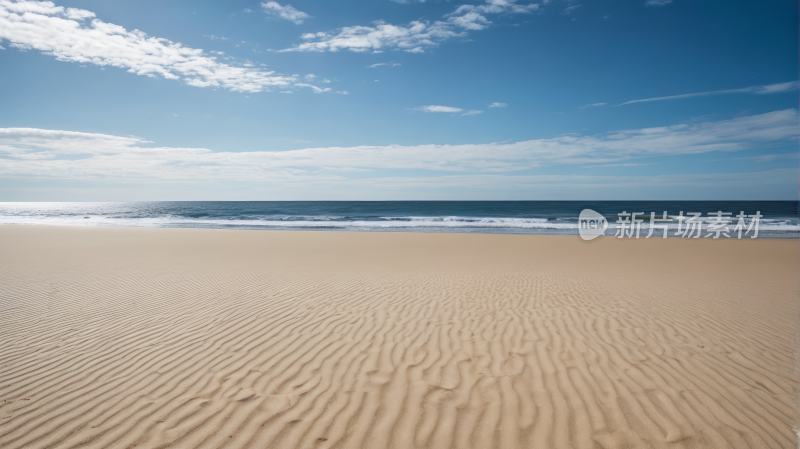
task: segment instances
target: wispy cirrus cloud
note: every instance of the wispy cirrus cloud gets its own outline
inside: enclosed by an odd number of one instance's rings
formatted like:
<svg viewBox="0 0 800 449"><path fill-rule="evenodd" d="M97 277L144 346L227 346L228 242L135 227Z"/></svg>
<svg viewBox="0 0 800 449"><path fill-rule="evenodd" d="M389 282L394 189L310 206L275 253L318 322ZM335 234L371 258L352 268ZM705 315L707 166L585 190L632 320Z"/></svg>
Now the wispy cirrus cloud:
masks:
<svg viewBox="0 0 800 449"><path fill-rule="evenodd" d="M332 89L330 88L321 88L310 84L302 83L297 83L293 86L300 87L306 87L311 89L316 93L320 93L332 91Z"/></svg>
<svg viewBox="0 0 800 449"><path fill-rule="evenodd" d="M320 87L305 83L297 83L292 86L297 87L304 87L309 88L316 94L328 92L333 92L338 94L347 95L350 93L347 91L335 91L331 88L320 88ZM286 92L289 93L291 92Z"/></svg>
<svg viewBox="0 0 800 449"><path fill-rule="evenodd" d="M152 37L139 30L130 31L121 26L104 22L97 18L93 12L74 8L65 8L48 1L10 0L0 0L0 41L7 41L11 47L25 50L36 49L61 61L122 68L134 74L182 81L189 86L219 88L240 92L257 92L288 88L296 82L296 77L256 68L247 63L240 67L220 62L217 57L198 49L190 48L163 38ZM209 35L209 39L226 39Z"/></svg>
<svg viewBox="0 0 800 449"><path fill-rule="evenodd" d="M506 103L498 102L494 102L487 107L492 108L504 108L508 106L508 104Z"/></svg>
<svg viewBox="0 0 800 449"><path fill-rule="evenodd" d="M415 108L410 109L415 110L426 112L439 113L455 113L464 111L462 108L438 105L426 105L428 106L423 106Z"/></svg>
<svg viewBox="0 0 800 449"><path fill-rule="evenodd" d="M673 0L647 0L645 3L646 6L663 6L669 4L673 2Z"/></svg>
<svg viewBox="0 0 800 449"><path fill-rule="evenodd" d="M218 152L203 148L152 147L152 143L137 137L27 128L0 128L0 177L19 178L127 181L194 182L198 180L261 182L266 178L308 179L365 170L418 170L425 174L413 178L422 183L430 176L440 176L436 172L499 173L511 174L548 165L630 164L629 159L634 157L695 154L761 148L797 140L800 133L797 110L786 110L729 120L620 131L589 136L571 135L517 142L455 145L400 145L310 148L290 151Z"/></svg>
<svg viewBox="0 0 800 449"><path fill-rule="evenodd" d="M467 36L467 31L477 31L485 29L492 23L485 15L490 14L528 14L540 9L539 4L519 4L514 0L487 0L483 5L461 5L453 12L434 22L424 21L413 21L406 25L394 25L381 20L373 22L372 26L353 26L340 28L329 32L307 33L300 36L305 42L281 51L288 52L318 52L347 50L355 52L381 52L387 49L398 50L414 53L422 53L452 38Z"/></svg>
<svg viewBox="0 0 800 449"><path fill-rule="evenodd" d="M464 116L475 116L480 114L484 112L480 110L470 110L466 112L460 115Z"/></svg>
<svg viewBox="0 0 800 449"><path fill-rule="evenodd" d="M535 3L525 4L520 4L513 0L486 0L485 4L477 5L461 5L453 12L446 15L445 17L459 17L470 13L481 14L528 14L540 9L540 5Z"/></svg>
<svg viewBox="0 0 800 449"><path fill-rule="evenodd" d="M267 2L262 2L261 5L263 11L270 15L274 15L282 19L290 21L297 25L304 23L304 21L312 17L306 13L298 10L289 4L282 6L278 3L274 1Z"/></svg>
<svg viewBox="0 0 800 449"><path fill-rule="evenodd" d="M367 68L375 68L383 66L394 67L402 65L400 63L392 62L390 63L377 63L367 66Z"/></svg>
<svg viewBox="0 0 800 449"><path fill-rule="evenodd" d="M767 85L752 86L744 88L694 93L669 96L635 100L630 101L619 104L618 106L639 103L679 99L711 96L716 95L741 93L762 94L771 94L788 92L800 89L800 82L796 81L790 81L792 82L778 83Z"/></svg>
<svg viewBox="0 0 800 449"><path fill-rule="evenodd" d="M226 37L217 36L213 35L206 35L202 36L205 37L211 40L219 40L226 41L231 40L230 38Z"/></svg>
<svg viewBox="0 0 800 449"><path fill-rule="evenodd" d="M346 27L327 33L322 32L302 34L301 38L308 41L280 52L318 52L347 50L355 52L379 52L386 48L402 50L412 53L421 53L427 48L438 46L440 42L455 37L463 37L467 35L462 32L454 31L451 26L441 22L430 23L426 22L414 21L407 25L396 26L382 21L377 21L371 26L358 26Z"/></svg>
<svg viewBox="0 0 800 449"><path fill-rule="evenodd" d="M588 104L580 106L579 105L579 109L583 109L593 107L601 107L607 105L607 103L596 103L592 104Z"/></svg>

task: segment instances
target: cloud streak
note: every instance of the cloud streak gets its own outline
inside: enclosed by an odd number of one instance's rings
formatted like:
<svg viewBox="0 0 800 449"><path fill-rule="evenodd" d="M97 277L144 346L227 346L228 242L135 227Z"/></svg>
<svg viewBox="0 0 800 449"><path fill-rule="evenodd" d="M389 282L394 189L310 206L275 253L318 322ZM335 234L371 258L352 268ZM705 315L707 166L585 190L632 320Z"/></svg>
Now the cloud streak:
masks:
<svg viewBox="0 0 800 449"><path fill-rule="evenodd" d="M274 15L282 19L290 21L297 25L304 23L304 21L312 17L306 13L298 10L289 4L282 6L278 3L274 1L267 2L262 2L261 5L263 11L270 15Z"/></svg>
<svg viewBox="0 0 800 449"><path fill-rule="evenodd" d="M464 111L463 109L455 107L446 106L438 105L426 105L428 106L423 106L416 108L412 108L412 110L417 110L425 112L436 113L455 113Z"/></svg>
<svg viewBox="0 0 800 449"><path fill-rule="evenodd" d="M284 52L318 52L347 50L355 52L379 52L386 48L402 50L412 53L422 53L427 48L438 46L440 42L455 37L465 37L466 33L454 31L450 26L442 22L431 23L416 21L404 26L397 26L381 21L376 21L373 26L360 26L344 27L329 33L306 33L300 37L307 41L288 49L279 51Z"/></svg>
<svg viewBox="0 0 800 449"><path fill-rule="evenodd" d="M182 81L189 86L221 88L239 92L257 92L288 87L295 81L295 77L247 67L237 67L218 62L216 57L206 54L203 50L190 48L163 38L151 37L139 30L128 31L123 27L96 19L94 13L85 10L56 6L50 2L0 0L0 40L7 40L10 46L25 50L36 49L61 61L122 68L134 74Z"/></svg>
<svg viewBox="0 0 800 449"><path fill-rule="evenodd" d="M753 86L744 88L704 92L652 98L647 99L633 100L617 105L620 106L639 103L688 98L703 97L716 95L741 93L764 94L771 94L788 92L800 89L800 82L796 81L780 83L767 85ZM585 107L603 105L606 103L597 104L584 106Z"/></svg>
<svg viewBox="0 0 800 449"><path fill-rule="evenodd" d="M198 180L228 182L261 182L267 179L310 180L334 177L346 178L346 173L385 170L416 170L424 174L413 178L423 183L429 177L449 172L514 174L538 167L555 165L622 164L635 157L694 154L768 147L777 143L796 141L800 132L797 110L787 110L723 121L629 130L589 136L566 136L509 143L403 146L399 145L311 148L290 151L216 152L203 148L156 147L142 138L78 132L27 128L0 128L0 176L7 178L97 180L112 182L194 182Z"/></svg>

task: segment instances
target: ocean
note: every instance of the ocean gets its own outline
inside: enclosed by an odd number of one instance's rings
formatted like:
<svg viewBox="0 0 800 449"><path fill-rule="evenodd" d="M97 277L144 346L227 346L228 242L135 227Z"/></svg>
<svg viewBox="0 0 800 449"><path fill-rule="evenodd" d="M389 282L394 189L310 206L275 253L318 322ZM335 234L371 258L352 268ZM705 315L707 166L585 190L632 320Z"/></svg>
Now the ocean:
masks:
<svg viewBox="0 0 800 449"><path fill-rule="evenodd" d="M703 234L713 219L708 213L731 212L731 230L737 224L737 214L754 215L759 212L759 237L796 238L800 236L800 223L798 219L798 201L319 201L262 201L252 202L198 201L183 202L0 203L0 224L21 224L83 226L111 226L269 230L456 232L518 234L578 234L578 215L584 209L591 209L606 217L610 226L605 235L614 235L619 214L636 212L645 214L641 237L646 237L651 211L659 218L666 212L669 218L690 212L702 212ZM677 222L668 224L670 237L677 231ZM748 226L753 218L746 218Z"/></svg>

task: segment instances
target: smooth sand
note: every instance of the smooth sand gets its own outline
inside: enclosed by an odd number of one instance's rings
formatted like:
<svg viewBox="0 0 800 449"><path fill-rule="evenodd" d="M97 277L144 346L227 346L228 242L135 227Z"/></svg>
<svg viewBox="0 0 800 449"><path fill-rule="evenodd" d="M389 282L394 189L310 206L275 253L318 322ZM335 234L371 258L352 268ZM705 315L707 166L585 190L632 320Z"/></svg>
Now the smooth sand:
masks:
<svg viewBox="0 0 800 449"><path fill-rule="evenodd" d="M0 226L0 447L52 447L457 448L796 448L794 397L798 387L794 344L799 321L797 241L786 240L619 240L607 237L588 243L572 236L244 231L178 229Z"/></svg>

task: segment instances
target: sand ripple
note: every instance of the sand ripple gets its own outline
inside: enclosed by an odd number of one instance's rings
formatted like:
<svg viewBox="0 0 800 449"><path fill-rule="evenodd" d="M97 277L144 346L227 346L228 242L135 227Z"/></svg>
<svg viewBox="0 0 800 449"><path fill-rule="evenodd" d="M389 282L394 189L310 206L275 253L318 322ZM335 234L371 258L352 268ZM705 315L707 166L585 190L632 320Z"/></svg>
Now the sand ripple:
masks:
<svg viewBox="0 0 800 449"><path fill-rule="evenodd" d="M243 447L296 448L796 448L794 400L798 378L794 369L794 339L799 315L793 242L602 241L588 245L572 237L336 233L137 229L87 229L4 226L0 236L0 448Z"/></svg>

